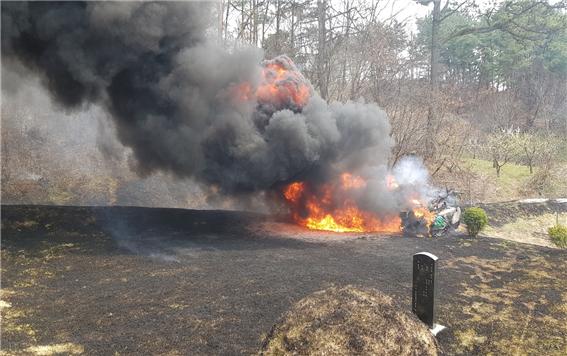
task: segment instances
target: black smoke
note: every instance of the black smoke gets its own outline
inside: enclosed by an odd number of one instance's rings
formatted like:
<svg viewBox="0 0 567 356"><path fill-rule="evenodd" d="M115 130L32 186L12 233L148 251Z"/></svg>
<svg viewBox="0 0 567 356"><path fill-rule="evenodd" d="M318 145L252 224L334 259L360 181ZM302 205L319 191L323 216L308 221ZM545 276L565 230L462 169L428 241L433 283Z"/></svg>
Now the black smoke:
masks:
<svg viewBox="0 0 567 356"><path fill-rule="evenodd" d="M28 71L40 77L55 102L67 110L81 110L93 103L102 105L113 118L121 142L133 150L137 171L142 175L163 171L182 177L193 178L226 194L238 194L269 190L297 179L320 179L343 170L361 172L377 182L371 191L379 196L388 196L384 183L386 167L392 143L387 116L377 105L356 102L327 104L314 91L306 105L270 105L254 99L234 100L233 90L244 82L256 87L262 79L262 52L254 47L229 52L207 40L206 33L210 9L207 3L182 2L2 2L2 52L3 66L16 61L24 64ZM382 203L374 201L364 204L375 210L397 210L395 199L389 195ZM287 57L281 57L275 61L288 62Z"/></svg>

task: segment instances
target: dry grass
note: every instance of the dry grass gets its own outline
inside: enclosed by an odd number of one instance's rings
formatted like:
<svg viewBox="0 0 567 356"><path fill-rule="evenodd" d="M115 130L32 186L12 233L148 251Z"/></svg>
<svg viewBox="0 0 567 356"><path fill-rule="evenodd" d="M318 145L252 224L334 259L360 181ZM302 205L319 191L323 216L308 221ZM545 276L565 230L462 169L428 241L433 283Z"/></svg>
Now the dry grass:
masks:
<svg viewBox="0 0 567 356"><path fill-rule="evenodd" d="M37 310L33 308L23 308L17 301L17 297L24 297L33 293L35 288L54 277L54 272L42 267L35 267L33 259L20 252L11 253L7 250L2 250L2 261L8 265L17 265L21 268L13 285L15 289L3 287L0 292L0 312L2 323L2 338L9 339L25 340L25 344L34 345L17 352L4 352L0 351L0 355L24 354L29 355L48 355L63 354L67 355L84 353L83 346L67 343L48 345L37 345L37 337L41 332L29 321L34 319ZM52 260L62 258L65 252L74 249L74 244L67 243L41 249L36 257L46 263ZM16 226L32 229L39 225L36 221L31 222L27 220Z"/></svg>
<svg viewBox="0 0 567 356"><path fill-rule="evenodd" d="M451 344L447 354L537 355L567 355L567 292L564 278L565 267L551 264L543 257L537 256L519 260L510 254L509 258L497 259L489 259L473 256L456 258L446 262L445 266L447 270L455 269L470 274L470 279L462 281L463 292L458 295L460 300L458 313L464 312L468 317L456 317L451 307L442 306L441 314L451 321L450 329L454 332L455 342ZM547 308L553 312L541 312Z"/></svg>
<svg viewBox="0 0 567 356"><path fill-rule="evenodd" d="M502 167L500 177L497 177L496 172L492 165L492 162L487 160L467 158L462 161L462 169L473 174L474 178L469 182L471 186L467 186L464 181L450 182L452 186L465 193L470 189L470 196L466 198L473 201L492 202L510 201L511 200L527 198L539 198L541 193L542 195L550 198L563 196L567 193L567 187L564 182L564 178L567 173L567 164L564 162L557 162L550 174L546 189L539 191L533 185L534 176L540 172L539 167L534 167L534 173L530 175L529 167L512 163L508 163Z"/></svg>
<svg viewBox="0 0 567 356"><path fill-rule="evenodd" d="M62 344L57 344L36 346L28 347L25 351L31 354L36 355L55 355L59 354L72 355L81 354L84 352L84 348L80 345L75 344L71 343L66 343Z"/></svg>
<svg viewBox="0 0 567 356"><path fill-rule="evenodd" d="M489 226L482 232L485 234L492 237L500 238L524 243L528 243L543 246L552 247L556 247L549 238L547 231L548 228L555 225L557 220L557 214L547 213L538 216L520 217L513 221L498 227ZM567 213L560 213L558 216L559 223L563 224L567 224Z"/></svg>
<svg viewBox="0 0 567 356"><path fill-rule="evenodd" d="M343 288L333 287L313 294L299 301L272 330L264 342L263 348L260 354L269 355L299 354L304 355L347 355L351 354L366 355L437 355L436 342L426 326L409 313L402 310L394 304L391 298L376 291L348 286Z"/></svg>

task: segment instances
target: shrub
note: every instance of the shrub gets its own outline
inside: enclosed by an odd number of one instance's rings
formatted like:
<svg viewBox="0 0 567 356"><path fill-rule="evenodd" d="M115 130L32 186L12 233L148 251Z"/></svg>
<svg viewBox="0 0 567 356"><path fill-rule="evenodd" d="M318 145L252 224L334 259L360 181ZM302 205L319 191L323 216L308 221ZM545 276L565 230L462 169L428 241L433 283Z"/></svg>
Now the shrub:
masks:
<svg viewBox="0 0 567 356"><path fill-rule="evenodd" d="M463 221L466 225L468 234L472 237L476 237L481 230L488 224L488 220L487 216L485 212L482 208L474 207L469 208L465 209L463 216Z"/></svg>
<svg viewBox="0 0 567 356"><path fill-rule="evenodd" d="M554 244L561 248L567 248L567 226L562 225L558 224L548 229L548 233L551 239Z"/></svg>

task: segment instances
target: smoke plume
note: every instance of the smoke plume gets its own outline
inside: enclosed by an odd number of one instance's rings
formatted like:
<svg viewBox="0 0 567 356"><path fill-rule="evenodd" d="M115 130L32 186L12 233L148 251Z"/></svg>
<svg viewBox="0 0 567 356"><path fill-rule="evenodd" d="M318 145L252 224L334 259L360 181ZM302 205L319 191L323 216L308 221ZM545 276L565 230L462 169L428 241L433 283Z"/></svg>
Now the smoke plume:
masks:
<svg viewBox="0 0 567 356"><path fill-rule="evenodd" d="M376 104L361 102L327 103L319 97L288 57L282 56L263 62L261 50L247 47L229 52L207 40L205 36L209 6L203 3L93 2L2 2L2 55L5 65L17 61L40 78L54 100L66 110L83 109L91 104L101 105L114 120L120 142L133 150L137 170L142 176L161 171L183 178L193 178L229 196L276 190L293 181L324 182L344 171L355 172L368 180L365 188L355 197L365 209L383 213L399 212L407 200L403 189L393 193L387 189L388 160L392 143L387 115ZM404 182L412 194L421 189L428 177L407 175L407 161L394 172L400 182ZM411 163L412 167L419 167L421 163Z"/></svg>

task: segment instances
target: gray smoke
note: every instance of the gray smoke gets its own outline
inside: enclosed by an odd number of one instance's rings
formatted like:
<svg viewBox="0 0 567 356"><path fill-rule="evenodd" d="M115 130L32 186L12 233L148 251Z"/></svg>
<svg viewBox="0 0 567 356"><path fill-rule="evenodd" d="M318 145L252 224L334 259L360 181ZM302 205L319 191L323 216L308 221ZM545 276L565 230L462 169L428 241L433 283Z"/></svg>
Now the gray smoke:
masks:
<svg viewBox="0 0 567 356"><path fill-rule="evenodd" d="M359 173L370 179L367 192L384 199L368 201L363 205L376 211L393 211L400 208L400 201L385 189L384 179L392 142L387 116L377 105L355 102L326 104L309 86L310 100L305 104L287 100L264 101L260 92L251 98L238 98L236 94L243 82L255 89L268 79L261 76L264 70L275 63L297 73L280 85L284 88L300 85L305 80L286 56L262 63L261 50L250 48L229 52L207 41L205 36L209 7L206 3L72 2L2 2L2 56L5 63L19 61L40 78L54 100L65 109L82 109L93 103L104 107L114 120L120 142L133 150L137 171L142 175L163 171L184 178L194 178L228 196L276 189L294 180L323 181L345 170Z"/></svg>

